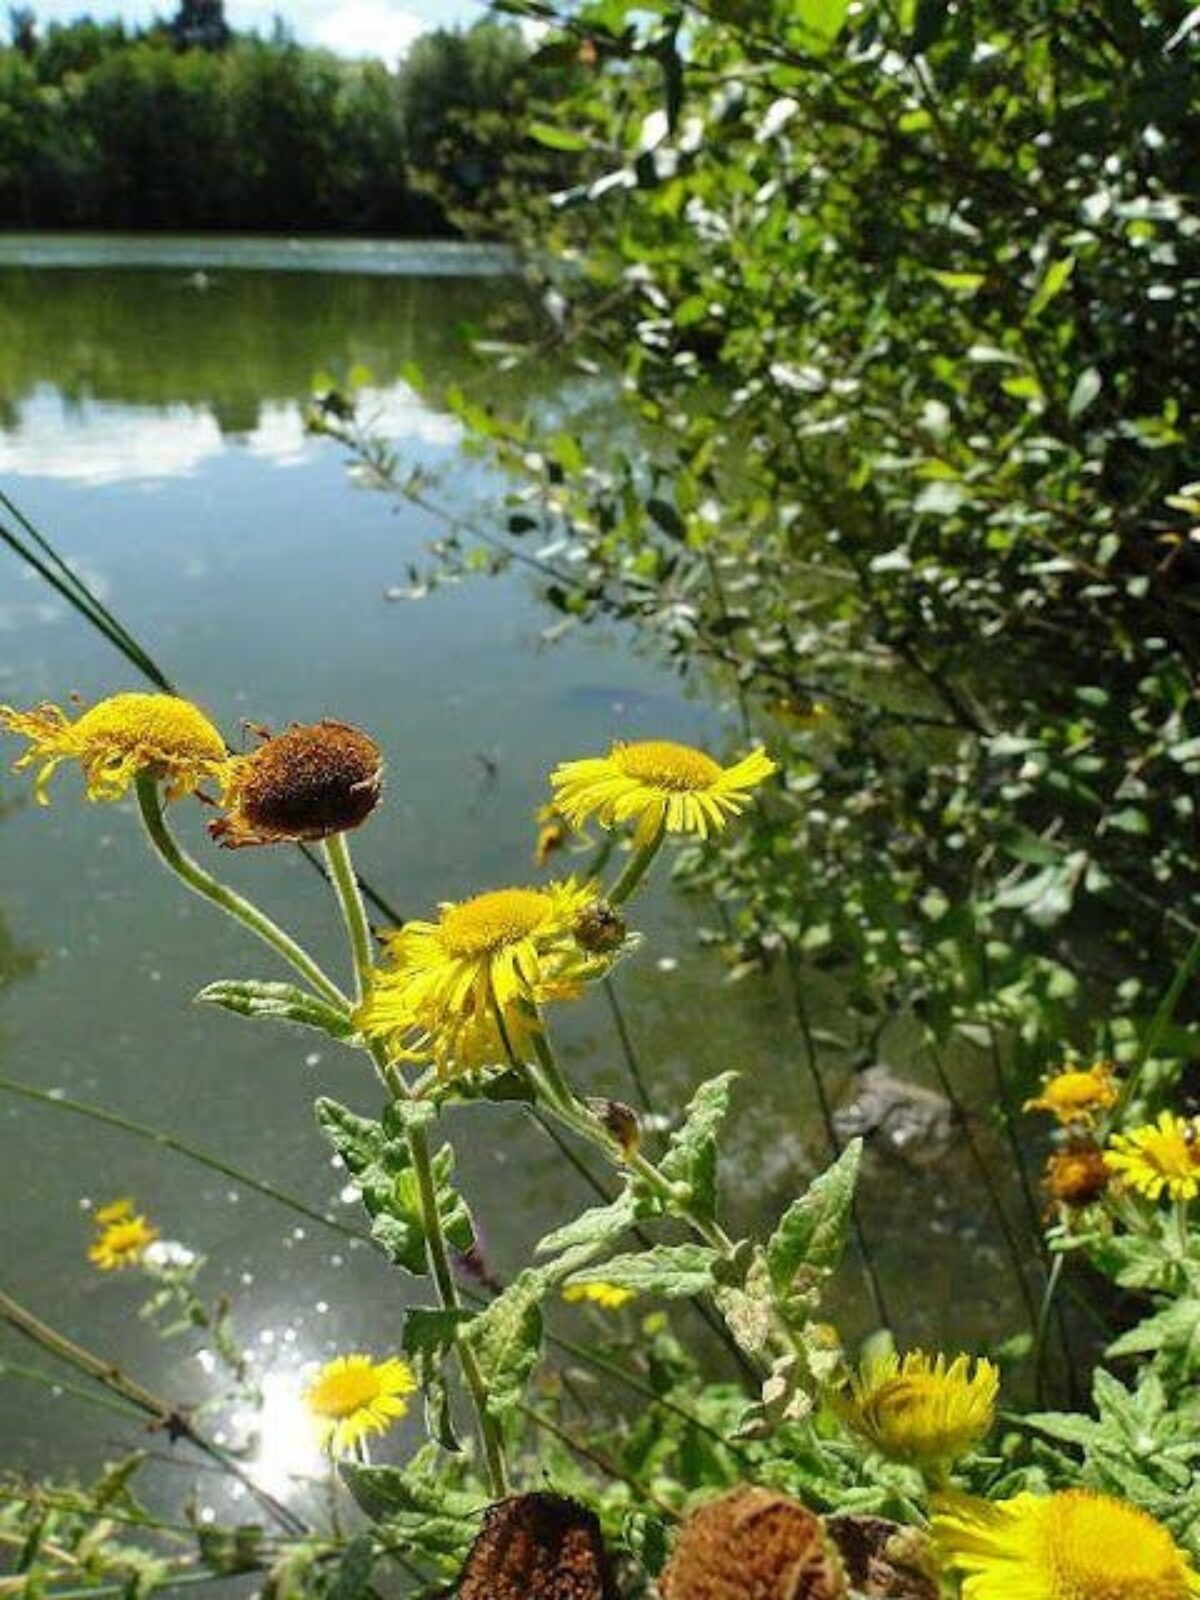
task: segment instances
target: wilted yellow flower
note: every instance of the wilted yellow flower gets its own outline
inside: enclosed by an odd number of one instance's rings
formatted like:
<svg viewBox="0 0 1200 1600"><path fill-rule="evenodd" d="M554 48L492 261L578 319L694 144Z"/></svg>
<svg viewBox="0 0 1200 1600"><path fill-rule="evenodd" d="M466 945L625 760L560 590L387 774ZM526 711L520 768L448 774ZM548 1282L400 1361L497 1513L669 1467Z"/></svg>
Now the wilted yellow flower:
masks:
<svg viewBox="0 0 1200 1600"><path fill-rule="evenodd" d="M1067 1125L1074 1122L1092 1123L1096 1113L1108 1110L1118 1103L1119 1093L1111 1065L1100 1061L1087 1070L1070 1069L1054 1075L1045 1082L1040 1095L1025 1102L1024 1111L1043 1110L1053 1114L1060 1124Z"/></svg>
<svg viewBox="0 0 1200 1600"><path fill-rule="evenodd" d="M1112 1137L1105 1159L1110 1170L1118 1176L1123 1184L1153 1201L1165 1192L1171 1200L1191 1201L1200 1191L1200 1148L1196 1123L1163 1110L1158 1121Z"/></svg>
<svg viewBox="0 0 1200 1600"><path fill-rule="evenodd" d="M1093 1143L1070 1145L1049 1155L1043 1174L1042 1187L1053 1208L1064 1207L1079 1209L1093 1204L1104 1195L1112 1177L1102 1150Z"/></svg>
<svg viewBox="0 0 1200 1600"><path fill-rule="evenodd" d="M166 694L123 693L101 701L71 722L59 708L47 703L25 713L0 705L0 727L29 739L31 747L15 762L14 771L40 763L35 787L39 804L48 804L47 787L57 767L65 760L78 760L85 776L87 797L95 802L121 799L139 772L149 772L167 783L167 798L174 799L195 790L203 781L223 775L227 759L225 741L203 713L188 701Z"/></svg>
<svg viewBox="0 0 1200 1600"><path fill-rule="evenodd" d="M557 808L577 829L593 814L606 828L635 821L634 843L646 844L662 830L675 834L694 834L703 838L725 827L730 817L744 811L752 790L777 768L761 748L726 769L701 750L669 741L657 740L631 743L614 743L607 757L583 759L562 764L550 775Z"/></svg>
<svg viewBox="0 0 1200 1600"><path fill-rule="evenodd" d="M355 1019L365 1033L399 1042L402 1054L433 1056L444 1064L486 1064L478 1059L499 1040L497 1012L502 1016L514 1047L523 1028L520 1003L530 1006L575 995L583 978L604 968L601 959L584 954L574 939L573 927L582 910L595 901L595 890L568 879L542 888L509 888L489 892L461 902L443 905L437 922L413 921L385 937L386 963L375 974L372 990Z"/></svg>
<svg viewBox="0 0 1200 1600"><path fill-rule="evenodd" d="M948 1364L944 1355L932 1358L917 1350L900 1357L895 1351L868 1361L851 1381L850 1393L840 1407L847 1423L886 1457L924 1468L940 1468L956 1460L976 1445L992 1427L999 1386L998 1369L985 1358L974 1362L964 1353Z"/></svg>
<svg viewBox="0 0 1200 1600"><path fill-rule="evenodd" d="M158 1229L150 1225L144 1216L135 1214L132 1200L121 1199L97 1210L93 1215L99 1230L98 1236L88 1251L88 1259L101 1270L110 1271L140 1264L147 1249L159 1236Z"/></svg>
<svg viewBox="0 0 1200 1600"><path fill-rule="evenodd" d="M535 867L543 868L552 856L565 847L571 835L570 825L553 804L547 804L537 809L534 819L538 826L538 831L533 856Z"/></svg>
<svg viewBox="0 0 1200 1600"><path fill-rule="evenodd" d="M1120 1500L1086 1490L1069 1490L1045 1496L1026 1493L993 1503L957 1495L941 1497L933 1522L934 1540L943 1563L964 1575L963 1600L1186 1600L1200 1594L1200 1577L1167 1530L1147 1513Z"/></svg>
<svg viewBox="0 0 1200 1600"><path fill-rule="evenodd" d="M382 758L377 744L359 729L328 719L314 725L297 725L265 741L249 754L232 758L228 764L222 801L230 814L209 824L209 833L227 848L323 839L358 827L378 805L382 788Z"/></svg>
<svg viewBox="0 0 1200 1600"><path fill-rule="evenodd" d="M568 1303L590 1303L607 1310L619 1309L635 1297L635 1291L626 1287L600 1282L567 1285L562 1291L562 1299Z"/></svg>
<svg viewBox="0 0 1200 1600"><path fill-rule="evenodd" d="M321 1440L335 1453L350 1451L370 1433L382 1432L408 1412L406 1397L417 1389L412 1368L399 1357L376 1363L363 1353L336 1357L322 1368L305 1393L308 1410L317 1419Z"/></svg>

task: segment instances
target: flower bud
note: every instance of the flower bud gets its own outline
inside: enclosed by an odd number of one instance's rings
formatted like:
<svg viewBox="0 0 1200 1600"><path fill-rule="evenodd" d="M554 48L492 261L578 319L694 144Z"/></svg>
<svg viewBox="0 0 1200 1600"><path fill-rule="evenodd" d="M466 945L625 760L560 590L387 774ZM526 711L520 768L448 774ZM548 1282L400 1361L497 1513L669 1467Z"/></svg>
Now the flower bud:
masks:
<svg viewBox="0 0 1200 1600"><path fill-rule="evenodd" d="M382 784L382 759L378 747L364 732L338 721L324 720L314 725L296 725L276 737L267 738L257 749L231 762L223 799L228 815L208 825L210 834L227 848L322 839L358 827L378 805Z"/></svg>
<svg viewBox="0 0 1200 1600"><path fill-rule="evenodd" d="M636 1112L628 1105L619 1101L597 1097L587 1099L588 1107L620 1149L624 1159L628 1160L637 1153L641 1142L641 1126Z"/></svg>

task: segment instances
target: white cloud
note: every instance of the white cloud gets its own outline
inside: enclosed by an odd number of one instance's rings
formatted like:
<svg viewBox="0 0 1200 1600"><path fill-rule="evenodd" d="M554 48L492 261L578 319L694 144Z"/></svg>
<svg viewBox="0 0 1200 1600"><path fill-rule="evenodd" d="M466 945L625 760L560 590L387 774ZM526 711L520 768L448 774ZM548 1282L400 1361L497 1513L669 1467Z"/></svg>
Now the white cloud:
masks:
<svg viewBox="0 0 1200 1600"><path fill-rule="evenodd" d="M353 0L347 4L340 4L312 23L312 34L315 42L342 55L381 58L391 66L407 52L416 37L425 30L426 23L412 11L389 4L387 0Z"/></svg>

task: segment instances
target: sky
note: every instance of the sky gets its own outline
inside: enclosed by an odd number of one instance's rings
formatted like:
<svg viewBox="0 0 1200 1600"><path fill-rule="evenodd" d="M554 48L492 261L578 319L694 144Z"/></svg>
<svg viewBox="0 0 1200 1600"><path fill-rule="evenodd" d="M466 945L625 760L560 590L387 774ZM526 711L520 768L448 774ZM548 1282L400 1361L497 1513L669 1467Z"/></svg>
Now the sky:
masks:
<svg viewBox="0 0 1200 1600"><path fill-rule="evenodd" d="M226 17L235 29L269 32L275 16L280 14L300 42L324 46L344 55L374 55L394 63L420 32L439 26L452 26L477 20L487 10L484 0L230 0L228 0L225 5ZM39 22L68 21L84 13L100 19L119 17L130 23L144 23L157 14L169 16L176 8L172 0L64 0L23 0L34 12Z"/></svg>

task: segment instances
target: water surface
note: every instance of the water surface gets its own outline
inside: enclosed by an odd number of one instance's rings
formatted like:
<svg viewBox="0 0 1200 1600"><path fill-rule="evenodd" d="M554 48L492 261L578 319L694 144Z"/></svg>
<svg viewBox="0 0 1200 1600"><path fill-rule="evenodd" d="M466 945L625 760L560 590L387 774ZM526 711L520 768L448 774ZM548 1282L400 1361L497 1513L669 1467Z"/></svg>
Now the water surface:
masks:
<svg viewBox="0 0 1200 1600"><path fill-rule="evenodd" d="M503 261L457 248L359 243L18 239L0 247L0 482L190 694L233 736L243 721L276 727L333 714L363 724L385 747L387 806L354 840L360 865L409 914L428 913L437 901L531 876L532 815L557 760L601 750L612 737L660 735L733 748L735 721L718 693L699 700L617 629L543 642L552 617L520 573L440 588L418 603L387 600L440 527L410 504L352 487L337 447L305 435L302 408L314 377L370 368L369 407L406 462L440 476L439 497L501 528L503 483L460 455L457 424L427 407L397 375L407 361L487 394L490 380L463 342L516 287L497 272ZM266 954L167 877L146 854L131 806L82 806L75 774L62 771L50 811L30 807L22 780L3 778L0 864L0 1073L158 1125L356 1224L357 1210L311 1120L313 1095L326 1092L370 1112L378 1099L359 1059L311 1035L252 1025L190 1002L214 977L278 976ZM137 1320L137 1284L87 1268L88 1205L132 1193L165 1232L211 1257L205 1283L236 1296L236 1325L277 1394L305 1363L344 1349L390 1350L404 1300L418 1296L373 1253L160 1148L0 1093L0 1259L5 1287L62 1328L181 1400L206 1393L204 1366ZM618 982L632 1034L664 1109L676 1108L699 1079L732 1066L745 1074L729 1155L733 1223L780 1211L822 1157L823 1137L790 1006L771 981L728 986L718 959L695 948L694 923L712 911L679 905L660 884L638 915L650 938ZM979 1196L959 1162L951 1169L871 1168L863 1215L889 1280L898 1331L913 1340L950 1325L967 1345L1013 1327L1012 1294ZM456 1117L465 1181L494 1271L509 1275L538 1234L586 1201L579 1182L515 1108L478 1107ZM130 669L28 570L0 551L0 702L88 700L137 684ZM117 1420L10 1378L0 1380L3 1466L91 1467L135 1436ZM293 852L250 851L220 859L221 868L342 971L337 919L317 877ZM632 1095L608 1009L599 994L562 1014L563 1051L588 1090ZM847 1028L837 988L817 985L810 997L818 1026L834 1037ZM848 1270L838 1300L849 1330L871 1326L861 1279ZM211 861L197 806L178 808L179 829ZM41 1360L0 1329L0 1356ZM836 1095L846 1065L835 1049L824 1066ZM285 1406L272 1424L277 1446L290 1448Z"/></svg>

